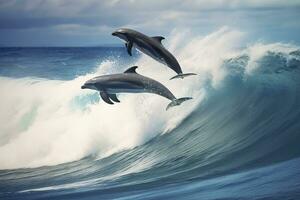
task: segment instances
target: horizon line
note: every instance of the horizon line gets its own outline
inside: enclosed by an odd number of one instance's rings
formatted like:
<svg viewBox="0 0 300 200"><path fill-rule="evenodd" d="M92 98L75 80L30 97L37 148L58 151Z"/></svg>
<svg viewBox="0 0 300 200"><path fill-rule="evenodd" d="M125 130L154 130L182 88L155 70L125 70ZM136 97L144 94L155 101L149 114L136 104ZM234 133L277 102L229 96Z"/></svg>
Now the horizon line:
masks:
<svg viewBox="0 0 300 200"><path fill-rule="evenodd" d="M118 44L108 44L92 45L64 45L66 46L58 45L26 45L6 45L0 44L0 48L60 48L65 47L82 48L86 47L90 48L95 47L93 48L100 47L121 47L124 45Z"/></svg>

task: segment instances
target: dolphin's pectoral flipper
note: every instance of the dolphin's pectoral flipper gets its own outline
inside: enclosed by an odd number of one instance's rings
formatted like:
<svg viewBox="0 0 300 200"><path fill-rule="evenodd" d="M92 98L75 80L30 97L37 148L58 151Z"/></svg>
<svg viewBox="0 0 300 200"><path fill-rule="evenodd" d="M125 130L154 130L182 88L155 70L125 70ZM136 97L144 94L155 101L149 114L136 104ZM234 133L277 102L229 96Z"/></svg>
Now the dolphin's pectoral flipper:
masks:
<svg viewBox="0 0 300 200"><path fill-rule="evenodd" d="M170 78L170 80L178 78L181 78L182 79L188 76L194 75L198 75L194 73L186 73L184 74L177 74L177 75Z"/></svg>
<svg viewBox="0 0 300 200"><path fill-rule="evenodd" d="M133 66L124 71L124 73L137 73L136 70L138 67L139 66Z"/></svg>
<svg viewBox="0 0 300 200"><path fill-rule="evenodd" d="M109 98L113 101L118 103L121 101L117 98L116 94L108 94Z"/></svg>
<svg viewBox="0 0 300 200"><path fill-rule="evenodd" d="M154 39L160 43L161 43L163 39L166 39L164 37L160 36L153 36L155 37L151 37Z"/></svg>
<svg viewBox="0 0 300 200"><path fill-rule="evenodd" d="M133 44L133 43L129 41L130 42L125 43L126 48L129 55L132 56L132 52L131 52Z"/></svg>
<svg viewBox="0 0 300 200"><path fill-rule="evenodd" d="M173 99L171 102L171 104L170 102L166 108L167 111L170 107L177 106L184 102L185 101L192 99L192 97L182 97L184 98Z"/></svg>
<svg viewBox="0 0 300 200"><path fill-rule="evenodd" d="M104 91L100 91L100 95L103 100L104 101L109 104L114 104L110 99L108 94Z"/></svg>

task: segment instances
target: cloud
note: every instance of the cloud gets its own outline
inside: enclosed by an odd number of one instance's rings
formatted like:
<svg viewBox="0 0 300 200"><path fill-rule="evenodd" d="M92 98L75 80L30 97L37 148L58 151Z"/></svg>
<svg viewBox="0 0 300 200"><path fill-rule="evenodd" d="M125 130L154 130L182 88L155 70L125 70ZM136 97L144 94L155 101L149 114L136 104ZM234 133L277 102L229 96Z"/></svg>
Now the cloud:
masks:
<svg viewBox="0 0 300 200"><path fill-rule="evenodd" d="M259 28L273 26L274 22L279 28L282 24L300 17L300 1L290 0L281 1L279 0L224 0L174 0L172 1L166 0L155 1L131 0L38 0L0 0L0 33L6 33L6 39L13 41L13 38L10 39L9 35L17 35L22 32L33 32L37 30L47 36L49 32L55 32L55 37L66 37L66 35L88 36L89 34L100 37L105 33L110 32L119 27L128 27L135 28L142 31L146 31L150 34L166 34L176 27L191 28L197 31L209 31L224 25L231 26ZM299 26L299 22L289 23L291 29ZM50 42L56 38L49 38ZM4 39L0 40L2 44Z"/></svg>
<svg viewBox="0 0 300 200"><path fill-rule="evenodd" d="M74 24L61 24L63 25L58 25L53 27L54 30L63 34L70 35L84 35L82 36L100 35L104 32L110 32L110 27L104 26L89 26Z"/></svg>
<svg viewBox="0 0 300 200"><path fill-rule="evenodd" d="M116 0L83 0L85 1L79 0L2 0L0 4L0 12L2 16L14 17L43 18L51 17L58 18L58 17L67 18L91 17L108 18L105 16L111 16L124 17L128 19L133 19L135 15L142 18L144 14L148 15L150 13L162 13L166 11L189 12L193 11L220 10L247 9L270 8L276 9L290 7L300 7L300 1L290 0L283 1L275 0L263 0L265 1L257 0L208 0L188 0L184 1L180 0L175 0L171 1L165 0L156 1Z"/></svg>

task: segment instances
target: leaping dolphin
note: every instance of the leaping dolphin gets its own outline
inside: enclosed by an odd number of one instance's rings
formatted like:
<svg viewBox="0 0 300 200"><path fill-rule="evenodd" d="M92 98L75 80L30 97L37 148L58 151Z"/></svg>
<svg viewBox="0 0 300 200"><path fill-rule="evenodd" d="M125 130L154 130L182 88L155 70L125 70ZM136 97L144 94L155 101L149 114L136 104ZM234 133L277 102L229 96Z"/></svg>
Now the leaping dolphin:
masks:
<svg viewBox="0 0 300 200"><path fill-rule="evenodd" d="M112 35L117 37L125 41L125 45L127 49L127 51L130 56L132 55L131 51L133 46L134 47L161 63L166 65L177 73L178 74L170 79L180 78L183 78L187 76L193 75L197 75L194 73L187 73L183 74L182 70L178 62L174 56L162 45L161 41L166 38L160 36L150 37L143 34L137 31L130 29L125 28L121 28L112 33Z"/></svg>
<svg viewBox="0 0 300 200"><path fill-rule="evenodd" d="M147 77L141 75L136 72L137 66L133 66L128 69L123 73L107 75L98 76L87 81L81 87L81 89L86 89L86 88L94 90L100 91L100 96L106 103L111 104L115 104L112 102L120 102L115 93L153 93L162 96L172 101L170 102L166 108L167 111L171 107L179 105L184 101L192 99L191 97L185 97L177 99L170 91L170 90L163 85L157 81Z"/></svg>

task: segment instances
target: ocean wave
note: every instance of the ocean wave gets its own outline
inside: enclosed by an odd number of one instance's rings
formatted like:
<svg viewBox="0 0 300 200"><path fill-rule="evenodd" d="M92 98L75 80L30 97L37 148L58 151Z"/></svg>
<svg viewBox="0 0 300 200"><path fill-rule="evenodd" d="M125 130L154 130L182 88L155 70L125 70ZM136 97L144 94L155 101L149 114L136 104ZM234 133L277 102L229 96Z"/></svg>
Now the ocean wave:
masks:
<svg viewBox="0 0 300 200"><path fill-rule="evenodd" d="M122 176L129 174L147 171L160 168L159 176L181 175L188 171L188 177L198 177L192 172L201 169L204 175L218 174L225 170L252 166L261 159L273 162L284 158L267 158L268 154L274 156L278 151L292 144L297 137L299 114L299 48L293 45L277 43L271 44L257 43L241 49L243 33L227 28L223 28L207 36L194 36L188 41L184 40L192 33L172 34L166 46L176 55L184 70L188 72L194 72L199 75L182 80L168 81L173 72L143 55L134 63L139 66L138 73L153 77L169 87L177 97L186 96L193 96L194 100L166 112L167 100L158 96L146 94L140 95L120 94L121 105L112 106L103 103L96 92L80 90L80 86L89 78L101 74L124 71L128 66L122 66L112 61L103 61L94 72L69 80L53 80L34 78L0 78L0 90L4 94L1 99L0 130L0 169L30 168L61 164L91 157L95 164L104 160L116 158L110 162L124 162L117 156L124 155L132 157L124 163L118 165L128 170L128 174L118 170L110 172ZM298 151L294 150L290 157L298 155ZM261 148L259 155L253 148ZM223 163L231 159L231 164ZM208 168L214 169L204 172Z"/></svg>

